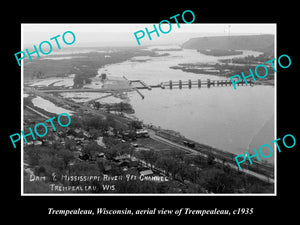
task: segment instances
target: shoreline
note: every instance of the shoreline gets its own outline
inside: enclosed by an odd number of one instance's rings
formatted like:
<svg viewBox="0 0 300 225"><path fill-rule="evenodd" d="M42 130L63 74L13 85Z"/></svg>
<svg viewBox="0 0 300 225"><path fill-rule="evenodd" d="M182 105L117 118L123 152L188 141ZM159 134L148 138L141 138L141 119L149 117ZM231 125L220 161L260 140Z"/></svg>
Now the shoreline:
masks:
<svg viewBox="0 0 300 225"><path fill-rule="evenodd" d="M235 163L234 158L236 155L232 153L228 152L203 144L197 142L186 138L178 133L177 131L173 131L161 129L156 131L156 135L160 136L178 144L182 145L183 141L187 141L195 144L195 151L209 155L220 161L223 161L223 165L226 165L226 162ZM265 174L271 177L274 176L274 168L270 167L267 165L263 165L255 162L253 166L248 167L251 171L255 171L261 174ZM112 85L113 88L101 88L102 91L112 93L120 91L120 92L125 91L125 92L134 90L130 88L128 89L125 88L123 89L118 86L119 90L116 90L115 85ZM184 72L189 72L201 74L206 75L201 72L206 71L196 68L191 68L183 67L179 68L174 69L189 70ZM66 90L66 92L99 92L99 90L95 89L83 89L78 90L70 89ZM209 71L212 73L207 75L213 75L221 77L227 77L226 74L222 76L220 75L216 75L214 71ZM115 118L121 117L110 113L102 113L106 115L111 115ZM123 118L126 118L127 121L133 121L133 118L121 116ZM265 82L260 82L257 80L256 84L261 84L265 85ZM97 112L89 109L91 111L95 114L101 113L101 111ZM200 65L198 64L188 63L184 65ZM39 92L51 92L46 90L39 90ZM207 65L211 67L216 67L217 63L214 65ZM241 171L235 170L238 173L242 173ZM68 100L65 100L62 102L67 103ZM57 90L56 92L61 92L61 90ZM123 119L120 123L124 123ZM272 80L267 81L272 83ZM198 69L197 73L194 71ZM145 124L146 127L150 125ZM273 81L273 87L274 85L274 79ZM81 111L84 113L84 110ZM173 69L175 68L169 67Z"/></svg>
<svg viewBox="0 0 300 225"><path fill-rule="evenodd" d="M228 67L228 65L215 63L216 64L200 63L202 64L196 63L186 63L182 64L178 64L177 66L172 66L168 67L171 69L180 70L186 72L204 75L211 75L220 77L225 78L229 78L234 75L236 74L240 74L241 72L249 70L250 68L254 66L246 66L242 65L240 66L234 65L235 69L238 68L238 70L234 70L230 71L225 67ZM274 86L274 74L264 79L259 79L252 83L258 85ZM248 70L243 70L245 68ZM209 69L212 68L214 69Z"/></svg>
<svg viewBox="0 0 300 225"><path fill-rule="evenodd" d="M181 145L185 142L193 143L196 147L190 150L198 151L201 154L209 155L213 157L216 162L221 161L224 165L227 163L235 164L234 156L235 158L236 154L201 143L198 142L185 137L177 131L173 130L168 130L161 127L158 127L151 125L142 122L143 126L154 131L156 135L175 143ZM262 174L272 178L274 177L273 170L274 172L274 165L267 163L263 163L255 161L253 165L248 165L248 170ZM119 113L107 113L115 117L122 117L128 121L141 120L138 118L133 113L123 112L123 116L120 111ZM46 97L45 94L37 93L36 92L37 96L42 94L42 96ZM45 98L53 102L54 98ZM68 101L64 100L63 103L71 103ZM72 104L67 108L73 109ZM72 103L78 105L81 103ZM55 104L58 103L56 99ZM134 107L130 104L132 108ZM78 111L78 109L74 111ZM99 111L99 113L103 110Z"/></svg>
<svg viewBox="0 0 300 225"><path fill-rule="evenodd" d="M195 147L191 149L194 150L204 154L213 156L216 160L214 161L222 161L222 165L226 165L226 163L236 164L234 157L237 156L236 154L223 150L213 147L209 145L200 143L196 141L189 139L184 136L180 134L180 132L172 130L167 130L160 127L159 128L152 125L143 124L147 127L155 131L155 134L178 144L182 145L185 142L192 143L196 146ZM253 159L253 165L247 164L247 169L254 172L265 175L269 177L274 178L274 165L267 162L259 162L255 160L255 162ZM240 172L239 170L236 171Z"/></svg>

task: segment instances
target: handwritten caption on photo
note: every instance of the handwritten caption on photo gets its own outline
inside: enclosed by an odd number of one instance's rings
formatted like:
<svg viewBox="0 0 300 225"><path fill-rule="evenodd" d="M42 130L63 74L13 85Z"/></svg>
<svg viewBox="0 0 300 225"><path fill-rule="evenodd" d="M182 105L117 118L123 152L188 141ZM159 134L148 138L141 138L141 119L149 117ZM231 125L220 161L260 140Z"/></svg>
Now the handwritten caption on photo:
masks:
<svg viewBox="0 0 300 225"><path fill-rule="evenodd" d="M52 192L85 192L96 191L100 187L104 191L113 191L111 192L117 191L117 185L112 183L120 181L128 182L137 180L142 182L144 181L161 182L165 182L169 181L167 177L163 176L148 176L142 174L138 176L133 174L128 174L115 176L107 175L108 174L90 176L88 175L58 175L53 172L51 179L54 182L60 182L59 184L51 183L49 185L49 190ZM46 182L47 180L46 176L37 176L32 173L29 177L29 182ZM85 182L101 182L98 186L92 185L85 185ZM61 185L65 182L74 182L78 185Z"/></svg>

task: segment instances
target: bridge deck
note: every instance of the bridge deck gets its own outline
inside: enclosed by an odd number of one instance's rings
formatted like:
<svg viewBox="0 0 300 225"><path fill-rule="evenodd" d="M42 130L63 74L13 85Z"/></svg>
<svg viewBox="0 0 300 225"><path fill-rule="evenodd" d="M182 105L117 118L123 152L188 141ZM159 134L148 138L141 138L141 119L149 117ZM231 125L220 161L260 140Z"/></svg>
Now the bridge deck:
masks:
<svg viewBox="0 0 300 225"><path fill-rule="evenodd" d="M211 79L202 80L198 79L199 80L189 80L181 81L183 80L175 81L161 82L160 84L152 85L147 85L144 81L140 80L126 80L129 81L127 86L122 86L115 85L115 86L93 89L95 88L89 88L67 89L37 89L37 91L42 92L48 93L70 92L105 92L109 93L118 91L121 92L138 91L138 89L146 89L150 90L153 88L160 88L165 89L167 86L169 89L178 88L180 89L185 88L189 88L189 89L197 87L200 88L205 87L209 88L212 87L216 87L231 86L232 84L231 80L209 80ZM248 85L253 86L254 84L252 80L245 81L243 80L236 84L238 86L246 86ZM138 92L142 97L143 99L143 95L139 92Z"/></svg>
<svg viewBox="0 0 300 225"><path fill-rule="evenodd" d="M175 81L163 82L159 84L155 85L146 85L145 82L142 82L138 80L133 81L135 82L139 82L143 84L142 86L138 86L135 88L140 89L147 89L151 90L151 88L160 88L164 89L167 87L170 89L174 88L178 88L180 89L188 87L189 88L196 87L200 88L205 87L209 88L212 87L216 87L231 86L232 84L231 80L212 80L208 79L206 80L202 80L198 79L193 81L191 80L181 81L183 80ZM238 86L245 86L249 85L253 86L253 80L245 81L244 80L236 84Z"/></svg>

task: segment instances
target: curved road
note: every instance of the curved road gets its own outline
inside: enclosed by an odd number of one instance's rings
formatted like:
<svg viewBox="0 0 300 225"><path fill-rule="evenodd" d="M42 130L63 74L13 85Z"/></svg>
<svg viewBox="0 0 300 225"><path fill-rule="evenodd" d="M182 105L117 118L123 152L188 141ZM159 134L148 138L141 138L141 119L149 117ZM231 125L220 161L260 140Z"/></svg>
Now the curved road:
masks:
<svg viewBox="0 0 300 225"><path fill-rule="evenodd" d="M154 130L148 129L148 132L151 139L158 141L186 152L188 152L192 154L199 155L203 157L208 158L208 155L205 154L195 150L171 141L162 137L156 135ZM263 181L270 183L274 183L274 179L270 178L266 176L252 171L247 169L243 169L243 168L239 171L244 173L246 173L245 174L253 176ZM233 169L237 169L237 167L235 164L229 163L228 162L224 164L226 165ZM222 164L224 163L221 160L217 159L215 159L216 162Z"/></svg>

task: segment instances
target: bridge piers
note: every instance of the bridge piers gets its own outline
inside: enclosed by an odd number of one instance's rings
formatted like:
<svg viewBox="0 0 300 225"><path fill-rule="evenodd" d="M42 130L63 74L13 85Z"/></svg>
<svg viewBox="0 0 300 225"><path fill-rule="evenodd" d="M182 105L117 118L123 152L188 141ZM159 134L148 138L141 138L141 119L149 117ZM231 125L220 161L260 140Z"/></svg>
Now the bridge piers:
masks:
<svg viewBox="0 0 300 225"><path fill-rule="evenodd" d="M211 86L212 84L215 88L215 80L211 82Z"/></svg>
<svg viewBox="0 0 300 225"><path fill-rule="evenodd" d="M232 86L232 82L229 80L213 80L209 79L202 81L199 79L193 81L190 79L186 80L188 81L181 81L183 80L176 81L170 80L166 82L161 82L160 84L156 85L147 86L143 85L145 87L137 87L137 89L144 89L154 87L159 87L163 89L164 89L167 87L169 87L169 89L174 89L174 87L179 89L188 88L190 89L194 87L198 86L198 88L205 87L209 88L213 86L214 87ZM254 82L250 80L249 80L247 84L246 83L245 81L242 81L236 84L238 86L247 86L249 83L252 87L254 84Z"/></svg>
<svg viewBox="0 0 300 225"><path fill-rule="evenodd" d="M143 98L141 99L144 99L144 95L137 89L135 89L138 94Z"/></svg>

